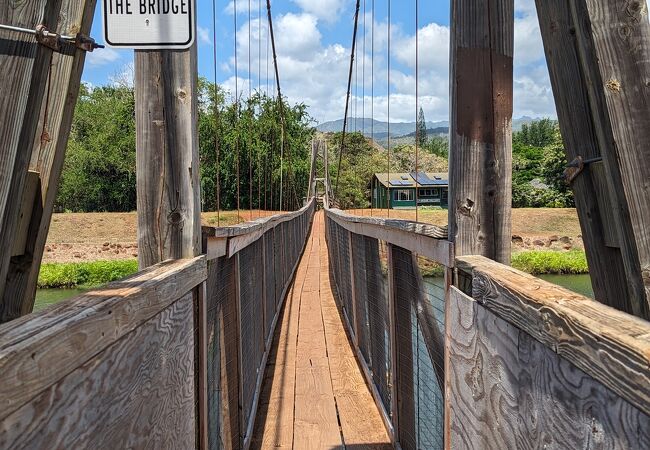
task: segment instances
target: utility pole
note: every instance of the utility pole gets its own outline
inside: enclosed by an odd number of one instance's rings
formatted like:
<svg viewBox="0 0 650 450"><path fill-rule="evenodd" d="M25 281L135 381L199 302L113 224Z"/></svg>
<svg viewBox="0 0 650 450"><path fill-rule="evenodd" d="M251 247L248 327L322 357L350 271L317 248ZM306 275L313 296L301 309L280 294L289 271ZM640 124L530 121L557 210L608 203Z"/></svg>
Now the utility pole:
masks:
<svg viewBox="0 0 650 450"><path fill-rule="evenodd" d="M136 139L137 159L137 190L139 265L142 269L168 259L188 258L199 255L201 250L200 196L197 117L197 54L196 43L187 50L135 50Z"/></svg>
<svg viewBox="0 0 650 450"><path fill-rule="evenodd" d="M457 255L481 255L509 265L511 257L512 144L514 0L452 0L451 58L450 177L449 235L455 246Z"/></svg>

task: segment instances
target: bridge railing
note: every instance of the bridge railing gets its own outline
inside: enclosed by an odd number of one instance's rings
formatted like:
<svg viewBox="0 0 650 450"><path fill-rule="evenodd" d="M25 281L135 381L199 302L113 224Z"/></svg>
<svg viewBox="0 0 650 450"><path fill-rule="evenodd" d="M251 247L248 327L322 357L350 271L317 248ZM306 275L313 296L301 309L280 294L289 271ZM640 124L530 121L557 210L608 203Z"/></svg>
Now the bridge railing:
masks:
<svg viewBox="0 0 650 450"><path fill-rule="evenodd" d="M331 271L340 307L368 382L394 441L401 449L476 448L647 448L650 443L650 323L488 259L474 256L454 259L452 245L447 242L444 229L405 221L352 216L337 210L326 211L326 225Z"/></svg>
<svg viewBox="0 0 650 450"><path fill-rule="evenodd" d="M650 323L514 269L482 257L473 256L457 258L458 287L451 287L448 298L447 331L447 366L448 417L451 445L457 448L648 448L650 444Z"/></svg>
<svg viewBox="0 0 650 450"><path fill-rule="evenodd" d="M248 448L251 440L262 382L275 328L283 302L290 287L302 253L314 215L316 203L314 198L301 210L227 228L204 228L204 246L207 257L207 351L208 449Z"/></svg>
<svg viewBox="0 0 650 450"><path fill-rule="evenodd" d="M337 299L371 390L393 440L405 449L442 448L444 432L444 372L445 294L450 281L453 264L453 247L447 240L446 229L406 221L352 216L338 210L326 210L326 232L332 276L337 294Z"/></svg>
<svg viewBox="0 0 650 450"><path fill-rule="evenodd" d="M207 277L206 258L200 257L196 259L164 262L126 279L0 326L0 449L80 448L193 448L197 446L197 438L200 373L198 369L201 344L199 315L203 284Z"/></svg>

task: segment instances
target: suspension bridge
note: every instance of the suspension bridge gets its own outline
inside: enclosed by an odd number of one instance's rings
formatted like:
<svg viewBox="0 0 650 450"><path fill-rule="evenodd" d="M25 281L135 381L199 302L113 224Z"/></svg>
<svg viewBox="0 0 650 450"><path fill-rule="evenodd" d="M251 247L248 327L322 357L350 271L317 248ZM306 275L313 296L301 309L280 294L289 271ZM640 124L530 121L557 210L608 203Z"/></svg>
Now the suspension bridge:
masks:
<svg viewBox="0 0 650 450"><path fill-rule="evenodd" d="M576 199L596 299L589 299L509 267L514 10L512 0L453 0L451 22L451 99L449 224L445 227L375 215L362 217L339 209L339 184L358 49L361 2L356 3L343 136L337 150L314 137L308 180L302 187L291 167L280 166L279 198L269 201L283 212L227 227L200 225L201 196L196 128L196 47L181 51L138 50L135 55L140 273L32 314L34 295L86 53L97 48L88 38L95 0L32 0L0 4L0 143L0 449L101 448L247 449L251 448L340 449L539 448L650 449L650 153L649 83L650 73L650 26L646 4L624 0L537 0L536 5L569 166L566 173ZM267 174L249 157L239 166L250 144L237 142L236 207L247 189L250 210L266 201ZM267 17L281 127L278 145L283 158L292 151L287 133L270 4L267 0ZM238 178L249 169L248 187ZM386 154L390 173L390 142Z"/></svg>

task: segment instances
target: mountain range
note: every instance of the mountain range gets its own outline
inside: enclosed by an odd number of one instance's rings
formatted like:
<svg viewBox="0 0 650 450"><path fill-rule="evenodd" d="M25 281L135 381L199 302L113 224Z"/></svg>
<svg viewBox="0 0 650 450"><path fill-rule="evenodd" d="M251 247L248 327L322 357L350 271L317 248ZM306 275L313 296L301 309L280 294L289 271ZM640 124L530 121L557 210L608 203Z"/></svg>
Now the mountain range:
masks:
<svg viewBox="0 0 650 450"><path fill-rule="evenodd" d="M364 135L380 140L387 138L389 133L389 123L367 118L349 118L348 123L347 130L351 132L363 130ZM390 122L390 134L391 138L408 137L415 137L416 126L416 122L404 122L396 123ZM447 135L449 132L449 121L432 122L428 121L426 123L428 134ZM341 132L343 128L343 119L325 122L320 124L316 127L319 132ZM513 120L513 131L519 131L523 124L527 124L540 119L524 116Z"/></svg>

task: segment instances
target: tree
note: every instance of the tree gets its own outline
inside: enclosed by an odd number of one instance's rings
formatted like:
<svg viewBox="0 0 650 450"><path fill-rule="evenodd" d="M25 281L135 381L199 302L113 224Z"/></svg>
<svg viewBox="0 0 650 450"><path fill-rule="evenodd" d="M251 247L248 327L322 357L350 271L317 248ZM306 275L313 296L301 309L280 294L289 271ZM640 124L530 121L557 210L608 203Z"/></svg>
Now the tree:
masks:
<svg viewBox="0 0 650 450"><path fill-rule="evenodd" d="M416 130L416 140L420 148L426 148L428 140L426 122L424 114L422 107L421 106L417 117Z"/></svg>

